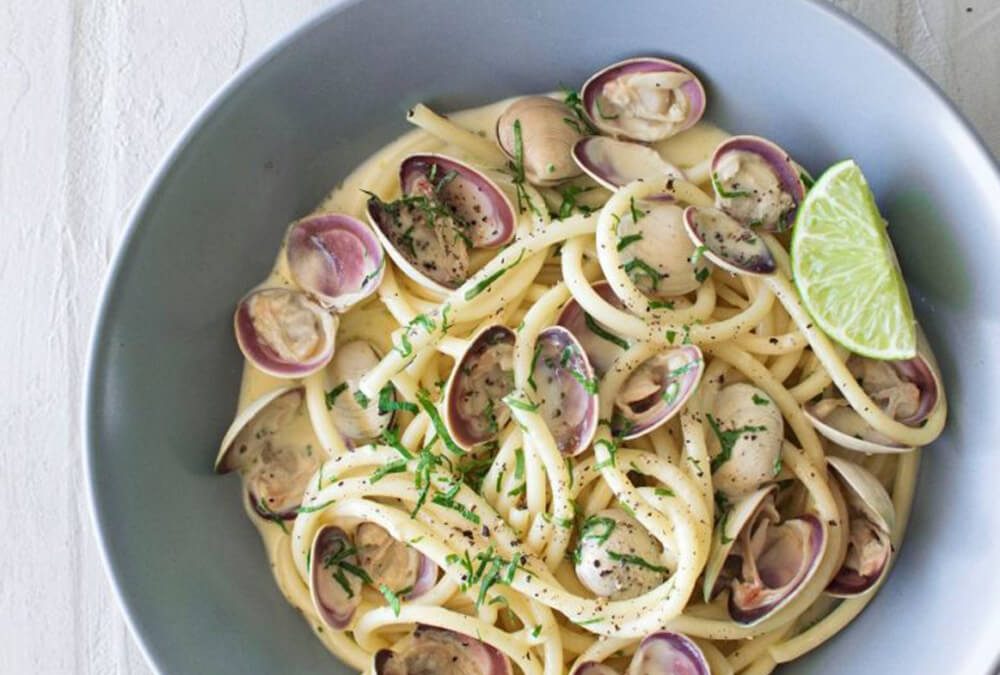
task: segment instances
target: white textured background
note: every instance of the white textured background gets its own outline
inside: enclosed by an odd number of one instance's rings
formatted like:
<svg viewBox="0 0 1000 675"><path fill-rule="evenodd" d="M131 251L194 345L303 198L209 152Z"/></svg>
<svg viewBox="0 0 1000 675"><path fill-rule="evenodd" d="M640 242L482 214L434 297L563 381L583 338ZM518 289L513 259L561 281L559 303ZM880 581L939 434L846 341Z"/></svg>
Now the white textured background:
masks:
<svg viewBox="0 0 1000 675"><path fill-rule="evenodd" d="M100 564L82 487L80 398L85 351L92 315L106 267L137 194L164 153L208 97L239 68L287 30L329 3L319 0L0 0L0 315L7 317L0 327L0 480L0 526L8 532L0 549L0 674L90 673L150 673L121 619ZM896 44L955 100L996 154L1000 154L1000 0L835 0L838 4Z"/></svg>

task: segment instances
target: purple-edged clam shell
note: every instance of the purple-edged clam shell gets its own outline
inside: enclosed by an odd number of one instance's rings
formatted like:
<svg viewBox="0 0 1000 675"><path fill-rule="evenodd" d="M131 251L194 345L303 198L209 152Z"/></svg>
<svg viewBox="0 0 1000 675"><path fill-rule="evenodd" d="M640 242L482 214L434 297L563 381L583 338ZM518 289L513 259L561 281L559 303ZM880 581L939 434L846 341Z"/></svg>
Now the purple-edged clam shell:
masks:
<svg viewBox="0 0 1000 675"><path fill-rule="evenodd" d="M892 499L883 485L871 472L856 463L831 455L828 460L832 475L839 481L848 509L848 525L849 543L846 559L826 589L828 594L838 597L851 597L864 594L875 586L888 570L892 552L891 534L895 528L896 516Z"/></svg>
<svg viewBox="0 0 1000 675"><path fill-rule="evenodd" d="M604 187L613 191L627 184L640 179L652 181L671 177L684 179L685 175L682 171L662 158L658 152L644 144L617 140L601 136L591 136L582 139L575 143L572 149L572 155L578 166L592 178Z"/></svg>
<svg viewBox="0 0 1000 675"><path fill-rule="evenodd" d="M362 579L339 564L343 562L357 569L358 561L356 554L352 552L353 546L346 532L338 527L327 524L318 530L313 541L310 554L310 577L309 586L311 599L318 614L325 624L336 630L343 630L350 624L354 614L361 601Z"/></svg>
<svg viewBox="0 0 1000 675"><path fill-rule="evenodd" d="M926 420L938 403L941 395L939 378L936 373L934 366L924 354L919 354L912 359L893 361L892 365L902 378L916 385L920 391L920 400L918 408L914 414L899 420L903 424L916 427Z"/></svg>
<svg viewBox="0 0 1000 675"><path fill-rule="evenodd" d="M759 556L755 558L755 565L760 583L750 583L742 579L735 580L732 585L728 605L730 614L737 623L751 625L759 622L788 603L805 584L818 567L827 543L827 535L824 526L815 515L806 514L775 525L769 525L780 539L774 541L768 540ZM754 526L756 520L752 519L748 526Z"/></svg>
<svg viewBox="0 0 1000 675"><path fill-rule="evenodd" d="M282 434L290 426L309 422L299 415L304 394L303 387L274 389L256 400L240 413L231 425L221 444L215 467L217 473L226 473L237 470L244 476L249 504L261 518L277 521L294 519L306 487L323 458L297 439L298 433Z"/></svg>
<svg viewBox="0 0 1000 675"><path fill-rule="evenodd" d="M625 381L615 400L616 406L612 421L612 433L627 441L645 435L665 423L678 413L697 388L704 369L704 359L700 349L693 345L686 345L679 348L654 355L638 366Z"/></svg>
<svg viewBox="0 0 1000 675"><path fill-rule="evenodd" d="M409 545L394 538L380 525L370 522L362 522L354 532L354 543L357 550L358 564L369 576L375 589L384 585L398 592L408 588L404 596L409 599L417 597L431 589L437 581L437 566L427 557Z"/></svg>
<svg viewBox="0 0 1000 675"><path fill-rule="evenodd" d="M701 649L688 636L668 631L657 631L643 638L629 665L626 675L710 675L710 667Z"/></svg>
<svg viewBox="0 0 1000 675"><path fill-rule="evenodd" d="M740 223L718 208L688 206L684 212L685 229L694 244L700 247L706 257L724 269L733 273L760 276L772 274L778 269L776 262L764 239L751 229Z"/></svg>
<svg viewBox="0 0 1000 675"><path fill-rule="evenodd" d="M758 136L741 135L727 138L714 151L711 163L712 181L715 190L717 206L741 223L771 231L781 231L792 227L799 205L805 197L805 188L800 171L787 152L773 142Z"/></svg>
<svg viewBox="0 0 1000 675"><path fill-rule="evenodd" d="M589 445L596 431L598 415L597 389L598 381L583 348L570 331L561 326L552 326L540 332L537 338L527 393L538 406L538 413L543 419L551 432L561 453L572 456L584 451Z"/></svg>
<svg viewBox="0 0 1000 675"><path fill-rule="evenodd" d="M284 288L264 288L250 293L241 300L234 315L234 328L238 344L245 357L259 370L279 378L301 378L319 370L331 360L334 350L337 320L304 293Z"/></svg>
<svg viewBox="0 0 1000 675"><path fill-rule="evenodd" d="M400 166L400 182L404 194L410 196L424 196L435 199L446 205L465 228L474 248L489 248L502 246L513 238L517 220L514 209L510 201L498 186L481 172L456 159L441 154L414 154L403 160Z"/></svg>
<svg viewBox="0 0 1000 675"><path fill-rule="evenodd" d="M586 313L574 297L570 299L561 310L556 323L567 328L579 342L598 376L602 376L628 347L628 341ZM621 301L615 294L610 284L604 280L594 283L592 288L600 297L611 305L619 309L623 307Z"/></svg>
<svg viewBox="0 0 1000 675"><path fill-rule="evenodd" d="M472 338L467 349L453 369L446 388L445 399L445 422L452 437L459 446L467 450L495 438L510 419L510 411L501 400L514 389L513 356L516 333L509 328L499 324L486 327Z"/></svg>
<svg viewBox="0 0 1000 675"><path fill-rule="evenodd" d="M507 656L492 646L471 637L446 629L422 624L418 624L411 635L403 639L392 649L381 649L373 654L372 669L376 675L423 675L427 673L436 673L456 675L512 675L513 669Z"/></svg>
<svg viewBox="0 0 1000 675"><path fill-rule="evenodd" d="M334 386L343 389L334 398L327 397L327 408L337 430L352 445L367 442L379 437L393 421L393 410L381 410L379 401L375 399L369 400L364 407L352 394L357 390L362 377L376 367L382 355L367 340L353 340L339 345L326 371L330 381ZM395 390L391 399L395 402Z"/></svg>
<svg viewBox="0 0 1000 675"><path fill-rule="evenodd" d="M312 295L322 306L342 312L373 293L381 282L384 269L384 254L377 238L369 226L354 218L341 214L322 214L304 218L293 225L288 235L286 246L286 255L291 276L301 288Z"/></svg>
<svg viewBox="0 0 1000 675"><path fill-rule="evenodd" d="M676 134L696 124L704 113L706 102L705 91L699 79L685 67L665 59L650 57L630 59L608 66L592 76L581 88L583 110L594 127L611 136L647 142L658 141Z"/></svg>

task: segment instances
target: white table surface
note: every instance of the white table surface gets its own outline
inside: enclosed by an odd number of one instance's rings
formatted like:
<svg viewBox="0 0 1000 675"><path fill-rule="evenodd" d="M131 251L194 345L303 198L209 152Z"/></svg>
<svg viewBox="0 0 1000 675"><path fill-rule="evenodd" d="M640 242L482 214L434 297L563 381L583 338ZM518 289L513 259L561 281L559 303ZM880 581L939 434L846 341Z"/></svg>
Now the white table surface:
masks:
<svg viewBox="0 0 1000 675"><path fill-rule="evenodd" d="M160 159L208 97L237 70L293 26L328 4L325 0L66 0L0 0L0 306L7 317L0 335L0 427L9 437L0 446L0 519L8 533L0 555L0 674L94 673L142 674L150 672L123 622L100 563L82 484L80 395L88 332L105 270L137 194ZM838 4L896 44L955 100L994 151L1000 155L1000 0L835 0Z"/></svg>

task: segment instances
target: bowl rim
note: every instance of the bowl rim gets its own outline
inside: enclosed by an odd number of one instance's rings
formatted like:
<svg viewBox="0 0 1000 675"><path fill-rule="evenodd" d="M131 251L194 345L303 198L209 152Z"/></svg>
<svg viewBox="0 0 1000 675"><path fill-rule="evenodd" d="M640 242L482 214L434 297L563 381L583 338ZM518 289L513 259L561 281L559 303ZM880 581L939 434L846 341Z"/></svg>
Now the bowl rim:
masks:
<svg viewBox="0 0 1000 675"><path fill-rule="evenodd" d="M139 610L133 603L129 592L120 582L115 554L107 537L105 509L94 489L94 477L97 441L98 415L95 402L108 357L104 337L112 318L111 291L117 286L124 260L133 248L133 241L150 207L180 156L207 124L226 100L256 75L261 69L302 37L350 7L361 3L365 0L334 0L331 5L315 12L266 46L262 52L232 74L206 101L174 141L143 186L117 242L103 282L92 320L86 354L81 405L83 476L86 503L102 566L116 604L147 665L156 673L164 672L153 656L151 636L139 629L135 617ZM1000 159L994 156L976 129L938 84L886 39L845 11L823 0L792 0L800 2L825 15L827 20L877 48L885 57L909 76L938 104L943 106L957 122L965 143L964 151L990 168L989 177L996 183L995 192L1000 193ZM1000 671L1000 653L992 666Z"/></svg>

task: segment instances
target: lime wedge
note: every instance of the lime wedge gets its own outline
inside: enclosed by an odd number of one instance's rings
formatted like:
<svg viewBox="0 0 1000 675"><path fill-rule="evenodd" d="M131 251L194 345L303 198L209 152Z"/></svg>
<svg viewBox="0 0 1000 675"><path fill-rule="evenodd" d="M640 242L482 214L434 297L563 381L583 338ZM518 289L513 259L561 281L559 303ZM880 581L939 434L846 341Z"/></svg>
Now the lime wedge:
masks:
<svg viewBox="0 0 1000 675"><path fill-rule="evenodd" d="M854 161L848 160L836 164L826 171L809 191L798 211L791 242L792 270L795 284L808 311L818 326L833 339L853 352L871 358L888 360L912 358L916 353L916 326L912 306L886 228L865 178Z"/></svg>

